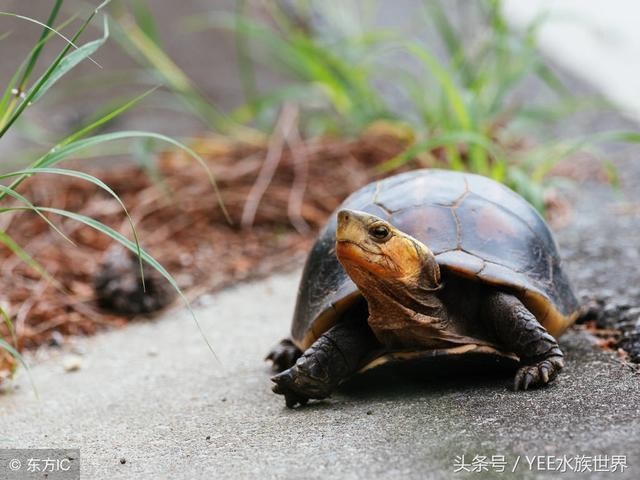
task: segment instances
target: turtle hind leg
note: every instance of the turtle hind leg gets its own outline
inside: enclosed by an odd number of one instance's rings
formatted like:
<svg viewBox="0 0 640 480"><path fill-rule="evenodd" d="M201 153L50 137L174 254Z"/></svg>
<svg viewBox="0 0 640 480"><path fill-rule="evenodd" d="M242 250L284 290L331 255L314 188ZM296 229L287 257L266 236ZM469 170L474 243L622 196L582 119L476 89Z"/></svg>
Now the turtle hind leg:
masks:
<svg viewBox="0 0 640 480"><path fill-rule="evenodd" d="M294 345L291 339L287 338L277 344L269 353L265 358L265 360L271 361L273 370L277 372L281 372L293 366L298 358L302 355L302 351Z"/></svg>
<svg viewBox="0 0 640 480"><path fill-rule="evenodd" d="M484 314L489 325L493 325L495 334L505 348L517 354L520 358L522 365L514 379L514 390L526 390L530 388L543 386L554 380L560 371L564 367L563 354L555 338L547 332L532 313L513 295L502 293L496 293L487 298L484 305Z"/></svg>
<svg viewBox="0 0 640 480"><path fill-rule="evenodd" d="M352 321L343 321L333 327L315 341L311 347L304 352L292 367L272 377L274 393L284 395L287 407L292 408L298 404L305 405L309 399L322 399L328 397L337 386L356 372L367 356L381 346L366 322Z"/></svg>

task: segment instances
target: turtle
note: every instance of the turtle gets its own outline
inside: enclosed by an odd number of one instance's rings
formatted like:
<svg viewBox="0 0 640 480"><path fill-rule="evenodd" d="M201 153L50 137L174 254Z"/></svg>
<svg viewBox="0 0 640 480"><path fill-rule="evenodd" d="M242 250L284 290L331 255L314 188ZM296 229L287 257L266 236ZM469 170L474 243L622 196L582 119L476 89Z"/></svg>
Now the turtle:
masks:
<svg viewBox="0 0 640 480"><path fill-rule="evenodd" d="M421 169L397 174L369 184L351 194L330 217L310 251L301 278L290 337L280 342L267 356L278 374L272 377L274 393L284 395L288 408L306 404L311 399L325 399L342 383L355 374L391 362L444 355L483 354L517 361L514 390L525 390L550 384L564 366L563 354L556 339L579 317L580 307L562 264L554 236L539 212L520 195L499 182L477 174L439 169Z"/></svg>

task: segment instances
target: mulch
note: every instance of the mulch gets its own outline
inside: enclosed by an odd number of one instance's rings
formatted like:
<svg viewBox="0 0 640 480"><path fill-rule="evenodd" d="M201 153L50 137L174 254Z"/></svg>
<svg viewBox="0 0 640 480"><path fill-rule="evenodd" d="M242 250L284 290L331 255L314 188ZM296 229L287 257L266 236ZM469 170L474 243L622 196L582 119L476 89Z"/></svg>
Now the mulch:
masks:
<svg viewBox="0 0 640 480"><path fill-rule="evenodd" d="M153 173L141 166L129 165L84 169L110 186L126 205L136 226L141 245L169 271L188 297L217 290L239 281L262 276L291 264L299 264L319 228L346 196L379 175L374 168L403 150L403 142L394 136L371 134L355 140L323 139L306 142L275 136L264 146L239 145L220 139L204 139L191 146L205 159L215 178L228 219L203 167L185 154L175 153L159 155ZM75 221L47 214L48 218L73 241L73 246L31 211L2 215L0 227L41 264L59 285L52 284L15 256L5 247L0 247L0 303L14 323L19 350L33 348L68 335L87 335L103 329L124 326L131 317L100 308L93 285L105 254L116 243L105 235ZM92 217L132 238L131 228L118 202L107 193L92 184L79 179L39 174L24 182L19 191L36 205L68 210ZM12 339L6 326L0 323L0 335L7 340Z"/></svg>

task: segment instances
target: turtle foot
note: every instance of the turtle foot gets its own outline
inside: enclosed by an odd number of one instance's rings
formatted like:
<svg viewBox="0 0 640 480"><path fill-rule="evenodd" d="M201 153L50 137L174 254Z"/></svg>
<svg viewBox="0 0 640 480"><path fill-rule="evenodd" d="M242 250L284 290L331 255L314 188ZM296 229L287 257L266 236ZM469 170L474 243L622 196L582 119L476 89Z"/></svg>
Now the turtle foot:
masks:
<svg viewBox="0 0 640 480"><path fill-rule="evenodd" d="M275 384L272 388L273 393L284 395L287 408L292 408L299 404L302 406L306 405L310 399L323 399L329 396L331 392L331 387L326 383L318 379L313 377L297 365L296 365L270 378Z"/></svg>
<svg viewBox="0 0 640 480"><path fill-rule="evenodd" d="M514 390L527 390L532 387L540 387L546 385L555 378L564 366L564 362L562 356L550 356L539 362L521 367L516 374L514 381Z"/></svg>
<svg viewBox="0 0 640 480"><path fill-rule="evenodd" d="M281 372L293 366L302 353L293 343L290 339L284 339L271 350L264 360L272 361L272 367L274 371Z"/></svg>

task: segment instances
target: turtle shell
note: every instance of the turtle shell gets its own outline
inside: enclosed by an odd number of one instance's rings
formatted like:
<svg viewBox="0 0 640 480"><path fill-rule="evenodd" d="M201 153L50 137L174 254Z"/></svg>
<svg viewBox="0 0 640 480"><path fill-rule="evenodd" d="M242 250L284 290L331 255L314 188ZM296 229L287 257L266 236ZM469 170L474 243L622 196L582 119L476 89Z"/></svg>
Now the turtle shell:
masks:
<svg viewBox="0 0 640 480"><path fill-rule="evenodd" d="M400 230L420 240L432 250L441 268L459 276L492 285L499 289L514 293L553 336L559 335L571 324L577 315L578 303L562 267L557 246L548 225L534 208L522 197L500 183L479 175L435 169L423 169L400 174L370 184L351 194L332 215L317 239L308 257L301 280L292 328L292 338L299 348L306 349L338 320L340 316L360 295L356 286L347 275L334 254L338 210L345 208L363 211L383 218Z"/></svg>

